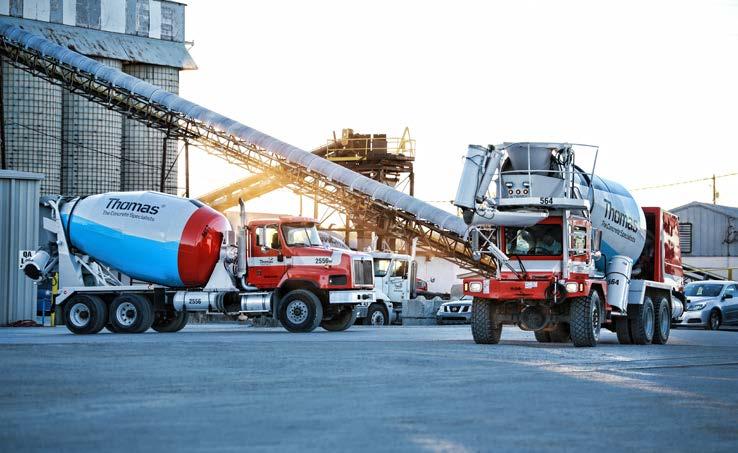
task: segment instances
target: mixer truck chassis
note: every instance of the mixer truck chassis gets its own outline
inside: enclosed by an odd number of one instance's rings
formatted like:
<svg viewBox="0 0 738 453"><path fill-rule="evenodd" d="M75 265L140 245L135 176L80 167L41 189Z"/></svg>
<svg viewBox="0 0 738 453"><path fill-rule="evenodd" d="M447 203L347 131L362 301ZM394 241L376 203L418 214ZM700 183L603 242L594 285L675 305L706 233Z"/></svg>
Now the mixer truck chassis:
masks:
<svg viewBox="0 0 738 453"><path fill-rule="evenodd" d="M23 251L19 266L28 277L38 281L58 272L60 289L55 301L70 332L81 334L96 333L105 328L115 333L140 333L152 328L159 332L176 332L186 326L190 312L220 312L226 314L276 318L289 332L309 332L320 326L329 331L343 331L355 323L358 305L374 302L372 257L360 252L331 250L321 245L313 219L285 216L248 222L242 205L241 225L234 234L224 216L197 201L154 192L117 192L81 198L46 197L42 200L44 241L37 251Z"/></svg>
<svg viewBox="0 0 738 453"><path fill-rule="evenodd" d="M658 207L640 207L628 191L617 183L603 179L582 169L575 161L575 149L590 149L595 147L562 143L506 143L487 147L470 145L455 201L470 229L468 234L473 255L479 260L484 254L493 257L498 264L496 275L464 278L464 293L474 298L472 309L472 336L477 343L494 344L500 342L503 324L511 324L534 333L538 342L572 342L576 346L596 346L602 327L615 332L621 344L665 344L668 340L671 323L683 310L683 281L677 217ZM494 180L494 196L488 189Z"/></svg>

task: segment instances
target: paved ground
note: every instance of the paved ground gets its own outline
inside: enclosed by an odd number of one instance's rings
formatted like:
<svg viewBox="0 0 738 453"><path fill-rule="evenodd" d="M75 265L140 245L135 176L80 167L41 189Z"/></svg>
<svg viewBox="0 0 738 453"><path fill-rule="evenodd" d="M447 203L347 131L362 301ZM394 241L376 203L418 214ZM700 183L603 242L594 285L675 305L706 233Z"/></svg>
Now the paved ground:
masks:
<svg viewBox="0 0 738 453"><path fill-rule="evenodd" d="M81 451L135 450L232 451L244 450L313 451L386 450L446 451L596 449L738 451L738 332L675 331L668 346L620 346L609 332L596 349L536 344L531 334L507 327L499 346L479 346L472 343L468 326L431 327L355 328L342 333L289 334L280 329L257 329L232 325L199 325L174 334L72 336L64 328L26 329L0 329L0 451L52 450Z"/></svg>

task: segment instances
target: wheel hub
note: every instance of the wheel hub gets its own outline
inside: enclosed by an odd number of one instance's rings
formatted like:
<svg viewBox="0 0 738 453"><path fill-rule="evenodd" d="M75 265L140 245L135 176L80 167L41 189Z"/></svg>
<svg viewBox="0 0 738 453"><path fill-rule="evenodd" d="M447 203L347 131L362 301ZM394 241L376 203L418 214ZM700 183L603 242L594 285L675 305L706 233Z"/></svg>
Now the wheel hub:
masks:
<svg viewBox="0 0 738 453"><path fill-rule="evenodd" d="M654 321L654 313L653 308L647 306L644 316L645 317L644 322L644 327L646 334L648 338L652 338L653 336L655 322Z"/></svg>
<svg viewBox="0 0 738 453"><path fill-rule="evenodd" d="M286 311L288 321L294 324L300 324L304 323L307 319L308 315L308 308L306 303L300 300L296 300L289 303Z"/></svg>
<svg viewBox="0 0 738 453"><path fill-rule="evenodd" d="M89 309L85 304L81 303L77 303L71 308L70 313L70 322L77 327L83 327L87 325L90 320L90 313Z"/></svg>
<svg viewBox="0 0 738 453"><path fill-rule="evenodd" d="M377 326L384 325L385 321L384 315L381 311L377 311L372 314L371 319L371 324L375 326Z"/></svg>
<svg viewBox="0 0 738 453"><path fill-rule="evenodd" d="M593 335L596 341L599 339L601 327L600 316L600 310L599 303L592 303L592 323Z"/></svg>
<svg viewBox="0 0 738 453"><path fill-rule="evenodd" d="M116 319L119 325L126 327L131 326L136 320L137 316L137 312L136 308L132 303L128 302L124 302L117 307L115 313Z"/></svg>

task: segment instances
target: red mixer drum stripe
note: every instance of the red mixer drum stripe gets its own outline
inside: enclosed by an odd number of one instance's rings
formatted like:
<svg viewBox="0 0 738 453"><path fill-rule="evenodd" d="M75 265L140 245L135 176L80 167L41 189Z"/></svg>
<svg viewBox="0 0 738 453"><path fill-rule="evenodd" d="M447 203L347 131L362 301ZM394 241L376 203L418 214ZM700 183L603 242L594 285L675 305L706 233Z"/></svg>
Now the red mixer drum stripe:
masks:
<svg viewBox="0 0 738 453"><path fill-rule="evenodd" d="M183 230L178 251L178 266L180 278L185 286L205 286L219 258L221 244L224 232L230 229L227 219L218 212L207 206L202 206L195 211L187 221Z"/></svg>

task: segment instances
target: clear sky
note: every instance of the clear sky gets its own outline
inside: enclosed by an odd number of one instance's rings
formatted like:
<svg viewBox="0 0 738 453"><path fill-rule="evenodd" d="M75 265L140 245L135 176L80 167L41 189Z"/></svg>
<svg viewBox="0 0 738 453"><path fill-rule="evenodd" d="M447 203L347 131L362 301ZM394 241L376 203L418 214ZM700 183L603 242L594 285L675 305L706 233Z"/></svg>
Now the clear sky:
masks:
<svg viewBox="0 0 738 453"><path fill-rule="evenodd" d="M230 1L190 0L186 12L187 39L195 42L191 52L200 69L182 73L180 93L185 97L304 149L314 149L341 128L399 136L407 125L417 142L416 195L423 200L451 200L455 192L466 145L511 141L565 141L600 145L598 173L631 189L738 172L738 1L719 0L667 1L481 1L477 2L343 1ZM220 161L193 152L191 172L193 196L223 185L244 174ZM711 202L713 192L708 181L634 193L642 204L673 207L695 200ZM295 203L284 193L250 203L250 210L294 212ZM738 206L738 176L718 179L719 203Z"/></svg>

